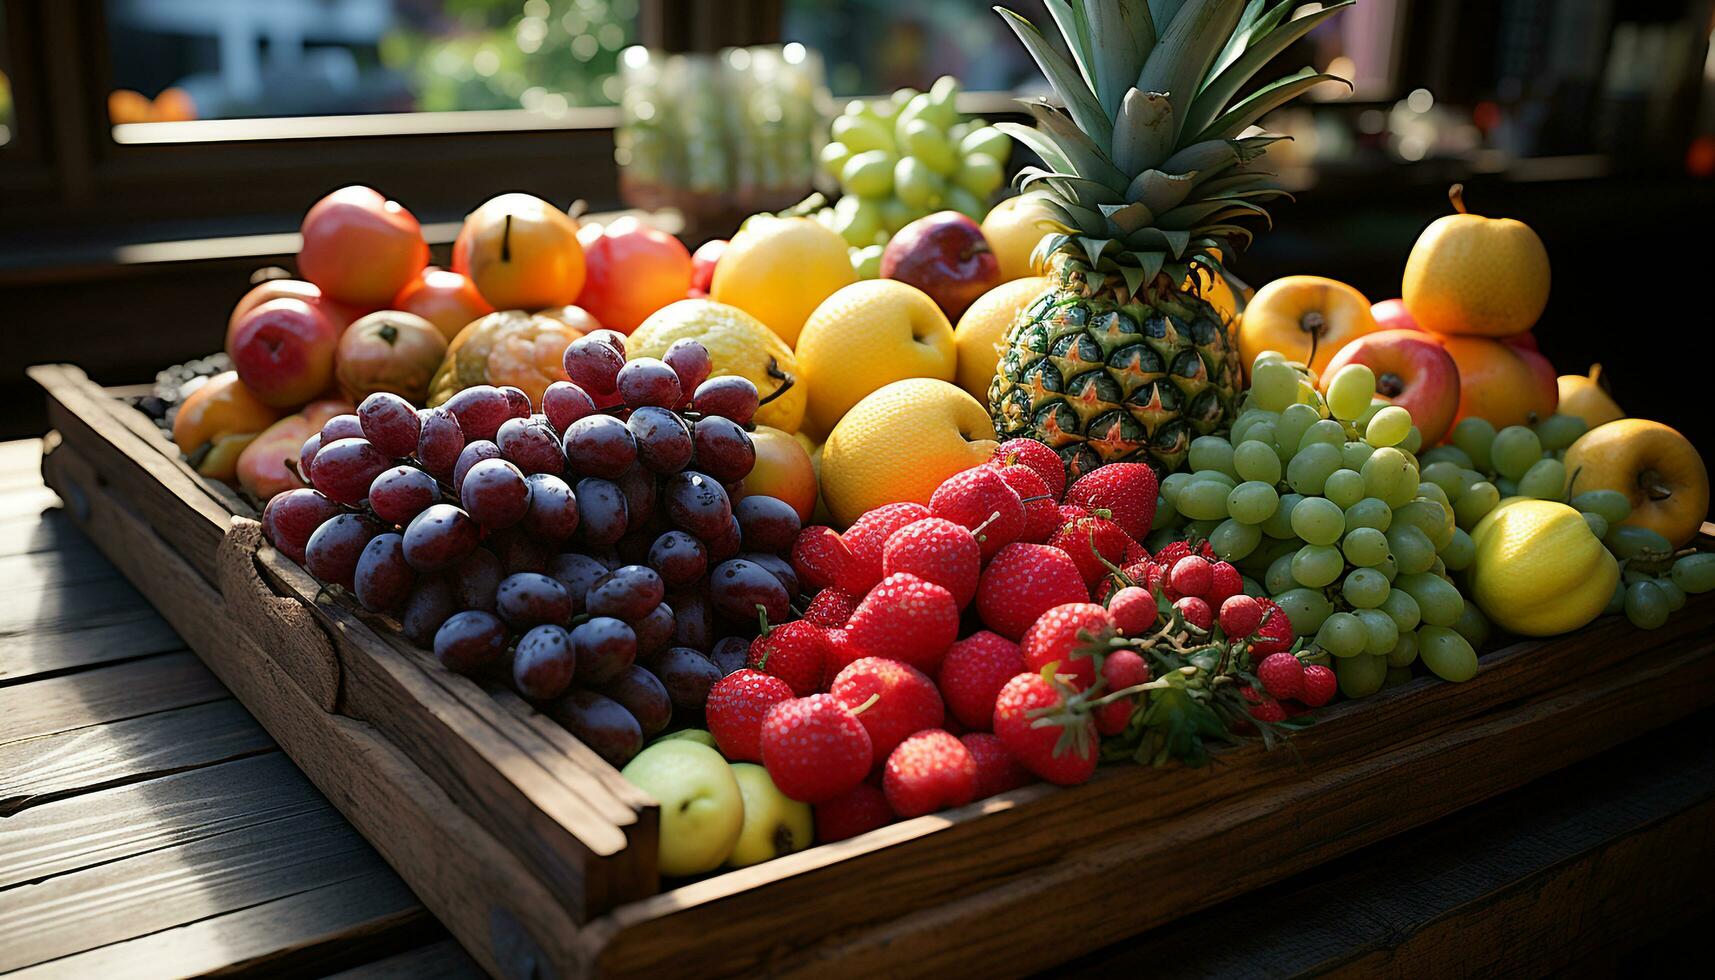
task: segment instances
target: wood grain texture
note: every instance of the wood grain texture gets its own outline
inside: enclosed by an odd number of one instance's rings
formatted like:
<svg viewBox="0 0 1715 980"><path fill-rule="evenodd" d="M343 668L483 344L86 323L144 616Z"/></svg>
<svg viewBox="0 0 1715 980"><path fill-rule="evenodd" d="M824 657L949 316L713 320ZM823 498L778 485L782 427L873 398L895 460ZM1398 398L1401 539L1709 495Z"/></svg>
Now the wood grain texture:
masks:
<svg viewBox="0 0 1715 980"><path fill-rule="evenodd" d="M243 624L257 644L269 652L320 709L330 712L336 710L340 685L340 667L329 638L311 612L298 600L277 595L262 579L256 565L256 552L264 542L259 522L236 517L231 529L220 545L217 555L218 583L230 621Z"/></svg>
<svg viewBox="0 0 1715 980"><path fill-rule="evenodd" d="M16 596L0 606L0 643L6 651L0 661L0 679L16 680L147 652L163 652L184 647L145 599L126 580L111 579L73 587L48 590L26 596Z"/></svg>
<svg viewBox="0 0 1715 980"><path fill-rule="evenodd" d="M477 980L484 975L478 965L454 942L449 940L422 946L412 950L333 974L326 980Z"/></svg>
<svg viewBox="0 0 1715 980"><path fill-rule="evenodd" d="M0 688L0 745L226 698L226 690L192 653L180 651L120 664L101 671L44 679Z"/></svg>

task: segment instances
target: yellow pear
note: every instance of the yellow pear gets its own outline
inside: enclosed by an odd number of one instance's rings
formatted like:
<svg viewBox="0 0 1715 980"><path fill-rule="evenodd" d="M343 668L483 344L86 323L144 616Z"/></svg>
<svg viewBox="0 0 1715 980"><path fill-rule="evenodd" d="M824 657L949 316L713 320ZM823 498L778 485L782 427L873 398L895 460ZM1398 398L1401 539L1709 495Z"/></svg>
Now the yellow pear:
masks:
<svg viewBox="0 0 1715 980"><path fill-rule="evenodd" d="M950 475L987 462L996 447L995 432L986 408L957 386L945 380L918 378L894 382L868 395L843 417L822 448L820 468L823 501L838 526L847 526L865 512L888 503L910 501L927 504L934 490Z"/></svg>
<svg viewBox="0 0 1715 980"><path fill-rule="evenodd" d="M1510 336L1531 329L1546 306L1550 284L1549 258L1541 240L1529 226L1510 218L1493 219L1466 212L1462 186L1455 184L1448 194L1457 213L1438 218L1420 235L1408 258L1402 285L1403 303L1419 326L1431 332L1446 335Z"/></svg>
<svg viewBox="0 0 1715 980"><path fill-rule="evenodd" d="M870 393L894 381L910 378L934 378L950 382L955 377L956 353L953 331L942 311L925 292L896 280L866 280L841 288L820 305L805 324L795 353L809 391L808 428L814 434L830 432L847 411Z"/></svg>
<svg viewBox="0 0 1715 980"><path fill-rule="evenodd" d="M977 299L962 315L954 332L957 359L956 382L980 402L987 404L989 386L995 376L1004 334L1020 311L1049 287L1049 281L1043 277L1029 277L1002 283Z"/></svg>

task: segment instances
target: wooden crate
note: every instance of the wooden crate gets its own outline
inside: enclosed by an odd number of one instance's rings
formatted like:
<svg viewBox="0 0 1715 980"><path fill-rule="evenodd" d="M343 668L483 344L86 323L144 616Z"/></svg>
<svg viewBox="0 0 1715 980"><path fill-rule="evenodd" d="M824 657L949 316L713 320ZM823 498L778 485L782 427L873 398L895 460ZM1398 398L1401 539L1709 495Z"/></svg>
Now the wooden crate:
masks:
<svg viewBox="0 0 1715 980"><path fill-rule="evenodd" d="M1662 629L1643 633L1614 618L1552 641L1522 641L1484 655L1478 676L1461 686L1426 678L1320 712L1316 724L1273 753L1253 744L1222 752L1207 769L1108 767L1081 788L1030 787L745 869L661 889L654 869L656 806L563 730L515 697L450 673L356 608L323 596L306 573L265 545L245 503L192 473L150 422L67 366L33 369L48 394L53 427L43 473L81 525L480 961L498 975L940 974L955 969L1010 976L1058 963L1456 811L1715 702L1715 597L1697 597ZM1054 929L1040 928L1037 907L1052 908Z"/></svg>

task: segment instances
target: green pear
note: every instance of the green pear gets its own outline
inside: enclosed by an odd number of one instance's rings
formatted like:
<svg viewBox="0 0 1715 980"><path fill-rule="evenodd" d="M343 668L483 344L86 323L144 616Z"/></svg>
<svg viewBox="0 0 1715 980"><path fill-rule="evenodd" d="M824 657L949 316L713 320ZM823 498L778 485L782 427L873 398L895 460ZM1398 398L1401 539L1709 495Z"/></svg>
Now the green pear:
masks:
<svg viewBox="0 0 1715 980"><path fill-rule="evenodd" d="M738 763L731 766L743 799L743 826L727 860L729 867L744 867L807 848L813 841L813 815L810 805L789 799L776 786L764 767L749 763Z"/></svg>
<svg viewBox="0 0 1715 980"><path fill-rule="evenodd" d="M653 796L660 806L658 868L664 876L686 876L719 868L733 849L745 821L745 804L733 771L717 751L688 737L659 741L643 750L621 770L623 776Z"/></svg>

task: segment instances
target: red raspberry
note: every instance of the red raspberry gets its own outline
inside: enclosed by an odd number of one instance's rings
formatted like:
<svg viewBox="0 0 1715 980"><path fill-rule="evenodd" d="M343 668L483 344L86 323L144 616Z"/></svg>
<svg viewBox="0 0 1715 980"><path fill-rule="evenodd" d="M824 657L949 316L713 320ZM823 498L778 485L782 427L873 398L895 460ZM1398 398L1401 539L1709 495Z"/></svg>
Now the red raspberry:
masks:
<svg viewBox="0 0 1715 980"><path fill-rule="evenodd" d="M965 805L975 798L978 774L975 760L962 742L951 734L937 728L916 732L898 744L886 759L883 778L883 791L894 812L904 819L944 809Z"/></svg>
<svg viewBox="0 0 1715 980"><path fill-rule="evenodd" d="M826 674L826 663L829 653L826 629L805 620L797 620L776 626L771 625L764 633L753 640L748 651L747 666L786 681L796 696L802 697L819 691Z"/></svg>
<svg viewBox="0 0 1715 980"><path fill-rule="evenodd" d="M762 762L781 793L798 802L819 803L838 797L863 782L874 761L868 733L856 715L841 700L830 694L816 694L808 697L786 700L772 706L763 719L761 731Z"/></svg>
<svg viewBox="0 0 1715 980"><path fill-rule="evenodd" d="M824 589L834 583L842 565L849 556L849 551L839 534L829 527L817 525L804 528L795 537L791 552L791 563L803 588L808 592Z"/></svg>
<svg viewBox="0 0 1715 980"><path fill-rule="evenodd" d="M1038 543L1046 542L1061 525L1057 502L1036 472L1024 465L1002 466L997 466L997 471L1013 490L1018 493L1025 508L1026 524L1021 540Z"/></svg>
<svg viewBox="0 0 1715 980"><path fill-rule="evenodd" d="M1296 638L1289 619L1284 611L1270 599L1256 599L1263 611L1261 622L1254 631L1260 638L1251 648L1252 657L1265 656L1274 653L1289 650Z"/></svg>
<svg viewBox="0 0 1715 980"><path fill-rule="evenodd" d="M814 806L815 831L817 843L826 843L851 838L893 822L894 814L882 790L863 782L844 794Z"/></svg>
<svg viewBox="0 0 1715 980"><path fill-rule="evenodd" d="M1076 520L1065 525L1049 539L1049 544L1066 552L1078 567L1087 587L1094 587L1109 573L1108 565L1118 566L1122 564L1127 547L1133 543L1119 525L1107 519L1091 516Z"/></svg>
<svg viewBox="0 0 1715 980"><path fill-rule="evenodd" d="M883 552L886 540L897 530L913 522L931 516L927 507L912 501L885 505L867 512L858 518L841 537L849 554L838 566L835 584L851 595L864 596L883 576Z"/></svg>
<svg viewBox="0 0 1715 980"><path fill-rule="evenodd" d="M931 496L930 509L934 516L944 518L970 529L977 538L984 559L990 559L1005 545L1018 540L1025 531L1026 515L1020 495L992 467L980 466L954 474L941 483Z"/></svg>
<svg viewBox="0 0 1715 980"><path fill-rule="evenodd" d="M1268 655L1257 665L1256 674L1269 696L1277 700L1298 699L1304 695L1305 669L1295 656L1285 651Z"/></svg>
<svg viewBox="0 0 1715 980"><path fill-rule="evenodd" d="M830 630L838 629L846 625L859 603L857 598L837 587L830 586L819 591L805 608L804 619Z"/></svg>
<svg viewBox="0 0 1715 980"><path fill-rule="evenodd" d="M1156 599L1144 589L1134 586L1128 586L1118 590L1107 600L1107 608L1121 634L1130 637L1140 636L1152 628L1157 620L1158 610Z"/></svg>
<svg viewBox="0 0 1715 980"><path fill-rule="evenodd" d="M760 732L763 718L775 704L793 699L793 689L782 679L745 667L728 675L711 686L705 703L705 715L708 729L722 753L731 761L761 761Z"/></svg>
<svg viewBox="0 0 1715 980"><path fill-rule="evenodd" d="M936 672L948 648L957 637L960 617L957 603L946 589L908 573L895 573L882 580L863 599L847 624L848 641L858 656L875 656L898 660L928 672Z"/></svg>
<svg viewBox="0 0 1715 980"><path fill-rule="evenodd" d="M1236 567L1224 561L1216 561L1211 566L1211 583L1205 598L1212 608L1218 608L1227 598L1243 593L1243 579Z"/></svg>
<svg viewBox="0 0 1715 980"><path fill-rule="evenodd" d="M875 765L882 764L897 745L913 733L938 726L946 713L941 697L931 679L914 668L894 660L868 657L856 661L841 670L830 685L830 693L855 712L869 735Z"/></svg>
<svg viewBox="0 0 1715 980"><path fill-rule="evenodd" d="M981 548L969 529L948 520L932 517L917 521L896 531L888 538L883 550L883 576L905 571L949 590L960 609L969 604L975 594L981 570Z"/></svg>
<svg viewBox="0 0 1715 980"><path fill-rule="evenodd" d="M1234 641L1246 638L1255 632L1263 617L1264 608L1260 602L1251 596L1241 594L1228 597L1220 604L1218 618L1221 630L1227 639Z"/></svg>
<svg viewBox="0 0 1715 980"><path fill-rule="evenodd" d="M1054 661L1058 663L1057 673L1075 689L1085 690L1096 681L1099 658L1107 652L1106 642L1117 634L1113 619L1106 609L1093 603L1076 602L1057 606L1047 611L1032 624L1019 645L1028 671L1038 672Z"/></svg>
<svg viewBox="0 0 1715 980"><path fill-rule="evenodd" d="M1033 777L1013 756L999 737L987 732L975 732L959 736L976 763L977 781L974 799L984 799L1029 784Z"/></svg>
<svg viewBox="0 0 1715 980"><path fill-rule="evenodd" d="M1154 518L1158 495L1158 480L1153 470L1143 463L1114 463L1099 467L1085 474L1068 488L1065 498L1067 502L1081 505L1093 510L1103 509L1110 512L1111 518L1133 539L1140 540L1148 533Z"/></svg>
<svg viewBox="0 0 1715 980"><path fill-rule="evenodd" d="M979 581L976 607L984 624L1004 636L1017 640L1042 613L1057 605L1087 600L1088 591L1076 566L1065 552L1050 546L1019 542L1007 546L989 562Z"/></svg>
<svg viewBox="0 0 1715 980"><path fill-rule="evenodd" d="M1175 562L1168 573L1168 582L1180 596L1193 596L1202 598L1207 595L1213 580L1213 570L1209 561L1197 556L1188 556Z"/></svg>
<svg viewBox="0 0 1715 980"><path fill-rule="evenodd" d="M1153 555L1154 562L1164 568L1169 568L1180 559L1193 554L1193 549L1187 542L1180 540L1169 542Z"/></svg>
<svg viewBox="0 0 1715 980"><path fill-rule="evenodd" d="M1044 443L1031 439L1020 438L1004 441L997 446L991 461L994 465L1004 468L1019 466L1029 468L1041 479L1048 493L1058 502L1064 495L1066 487L1066 476L1064 464L1058 454Z"/></svg>
<svg viewBox="0 0 1715 980"><path fill-rule="evenodd" d="M986 629L953 644L939 669L938 682L941 693L953 718L970 729L985 731L991 728L995 697L1008 680L1026 669L1018 644Z"/></svg>
<svg viewBox="0 0 1715 980"><path fill-rule="evenodd" d="M1210 629L1213 623L1213 612L1206 601L1195 596L1183 596L1173 603L1174 607L1179 609L1186 622L1205 630Z"/></svg>
<svg viewBox="0 0 1715 980"><path fill-rule="evenodd" d="M1106 691L1110 693L1146 683L1152 678L1149 667L1142 657L1133 650L1121 649L1110 652L1105 659L1101 671ZM1125 731L1137 702L1135 695L1096 708L1095 718L1098 730L1103 735L1117 735Z"/></svg>
<svg viewBox="0 0 1715 980"><path fill-rule="evenodd" d="M1320 707L1330 702L1337 692L1338 684L1334 671L1328 667L1312 663L1303 668L1301 701L1307 706L1313 708Z"/></svg>

